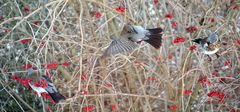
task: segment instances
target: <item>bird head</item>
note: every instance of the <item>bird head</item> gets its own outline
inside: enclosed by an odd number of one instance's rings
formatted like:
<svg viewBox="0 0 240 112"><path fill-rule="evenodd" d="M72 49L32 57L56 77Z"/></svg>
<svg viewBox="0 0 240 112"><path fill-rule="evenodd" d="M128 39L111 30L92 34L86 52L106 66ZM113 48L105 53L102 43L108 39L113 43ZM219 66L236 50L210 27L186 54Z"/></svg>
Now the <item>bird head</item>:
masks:
<svg viewBox="0 0 240 112"><path fill-rule="evenodd" d="M134 28L134 26L130 24L126 24L126 26L125 24L121 33L121 36L125 36L128 37L136 33L137 33Z"/></svg>

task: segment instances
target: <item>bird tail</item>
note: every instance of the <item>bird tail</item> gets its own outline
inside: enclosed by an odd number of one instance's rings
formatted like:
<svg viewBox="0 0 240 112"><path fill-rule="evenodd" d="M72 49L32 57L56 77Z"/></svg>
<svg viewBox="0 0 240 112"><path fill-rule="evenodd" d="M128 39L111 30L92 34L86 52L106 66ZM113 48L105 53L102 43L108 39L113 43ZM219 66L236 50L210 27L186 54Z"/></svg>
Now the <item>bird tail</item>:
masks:
<svg viewBox="0 0 240 112"><path fill-rule="evenodd" d="M201 44L199 43L203 40L200 38L199 38L192 40L192 41L198 44Z"/></svg>
<svg viewBox="0 0 240 112"><path fill-rule="evenodd" d="M46 81L47 81L48 85L46 88L45 88L48 93L51 97L55 103L57 103L61 100L65 100L65 97L58 92L56 88L53 84L51 80L48 76L44 75L43 74L41 78Z"/></svg>
<svg viewBox="0 0 240 112"><path fill-rule="evenodd" d="M148 43L157 49L159 49L161 45L162 41L162 35L163 29L161 28L156 28L154 29L146 29L151 33L147 35L146 36L150 39L147 40L143 40Z"/></svg>
<svg viewBox="0 0 240 112"><path fill-rule="evenodd" d="M65 97L58 92L53 92L55 93L48 93L51 97L55 103L57 103L61 100L65 100Z"/></svg>
<svg viewBox="0 0 240 112"><path fill-rule="evenodd" d="M147 30L152 34L159 34L163 32L163 29L159 27L160 28L148 29Z"/></svg>

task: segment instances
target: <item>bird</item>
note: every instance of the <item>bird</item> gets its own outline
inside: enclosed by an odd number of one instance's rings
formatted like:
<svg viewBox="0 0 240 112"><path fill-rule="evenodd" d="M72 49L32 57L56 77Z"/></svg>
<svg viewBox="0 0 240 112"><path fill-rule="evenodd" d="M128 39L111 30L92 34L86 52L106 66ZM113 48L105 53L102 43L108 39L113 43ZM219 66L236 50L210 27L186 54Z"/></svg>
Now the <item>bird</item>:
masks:
<svg viewBox="0 0 240 112"><path fill-rule="evenodd" d="M119 53L130 52L132 51L140 45L137 45L143 41L148 43L154 47L154 48L159 49L161 45L162 41L162 36L163 30L161 27L149 29L146 29L141 26L138 26L129 24L125 24L121 33L120 34L119 38L115 39L113 38L112 42L111 43L107 48L103 54L104 58L106 56L114 55Z"/></svg>
<svg viewBox="0 0 240 112"><path fill-rule="evenodd" d="M199 38L192 40L194 42L198 44L201 50L201 52L205 54L209 57L209 58L211 62L211 59L209 55L215 54L217 57L218 58L221 56L216 52L218 52L221 46L219 42L219 38L216 32L212 32L214 33L210 33L208 37L203 38Z"/></svg>
<svg viewBox="0 0 240 112"><path fill-rule="evenodd" d="M62 100L65 100L65 97L59 93L57 89L49 77L45 75L41 75L41 76L36 73L35 74L33 68L29 68L27 71L28 74L32 81L30 83L29 81L29 86L37 93L38 97L41 97L41 93L45 93L49 94L49 95L55 103L57 103ZM45 87L40 86L36 86L36 82L38 82L39 81L43 81L41 82L39 83L41 83L44 85L44 83L42 83L42 82L45 82L46 85L45 86Z"/></svg>

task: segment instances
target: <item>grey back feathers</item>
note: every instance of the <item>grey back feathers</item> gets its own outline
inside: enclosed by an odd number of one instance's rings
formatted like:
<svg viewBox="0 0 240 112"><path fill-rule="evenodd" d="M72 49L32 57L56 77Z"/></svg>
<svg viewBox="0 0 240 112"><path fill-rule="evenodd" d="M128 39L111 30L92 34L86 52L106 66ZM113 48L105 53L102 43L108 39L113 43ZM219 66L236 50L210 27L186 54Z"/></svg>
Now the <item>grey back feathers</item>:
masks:
<svg viewBox="0 0 240 112"><path fill-rule="evenodd" d="M42 80L46 80L48 84L49 85L45 88L48 93L53 93L58 92L56 88L52 82L47 76L43 75L41 78Z"/></svg>
<svg viewBox="0 0 240 112"><path fill-rule="evenodd" d="M135 41L147 40L148 38L147 39L146 35L148 32L149 31L140 26L132 26L132 27L134 30L134 32L129 36Z"/></svg>
<svg viewBox="0 0 240 112"><path fill-rule="evenodd" d="M218 41L219 39L218 35L217 35L215 31L214 33L212 33L208 36L207 41L210 43L214 43Z"/></svg>

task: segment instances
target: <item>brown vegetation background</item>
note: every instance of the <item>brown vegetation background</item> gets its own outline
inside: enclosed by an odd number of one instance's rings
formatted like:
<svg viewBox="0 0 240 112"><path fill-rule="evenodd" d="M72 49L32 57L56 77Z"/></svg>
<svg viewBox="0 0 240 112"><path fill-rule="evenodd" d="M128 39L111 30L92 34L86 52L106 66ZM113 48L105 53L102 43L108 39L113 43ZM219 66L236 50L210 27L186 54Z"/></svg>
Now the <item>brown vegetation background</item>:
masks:
<svg viewBox="0 0 240 112"><path fill-rule="evenodd" d="M96 112L162 112L177 111L181 112L200 111L209 111L214 112L219 111L240 112L240 51L240 33L239 0L53 0L0 0L0 7L0 108L2 112L19 111L46 111L83 112L89 111ZM132 53L128 54L120 54L104 59L99 58L110 43L112 35L117 37L126 23L130 23L143 26L145 28L153 28L164 26L164 31L162 47L158 50L144 43ZM12 76L17 75L27 78L26 71L23 66L29 63L36 68L41 75L51 75L53 81L60 93L64 95L67 99L55 105L48 100L38 97L33 92L11 78ZM213 61L208 61L207 56L202 54L198 48L192 48L194 45L191 40L195 38L200 38L208 36L210 31L217 31L222 45L219 53L221 56L217 59L215 55L211 55ZM45 64L52 64L58 67L49 68L41 66ZM173 42L177 38L184 38L184 42ZM186 29L190 27L198 28L195 31L190 31Z"/></svg>

